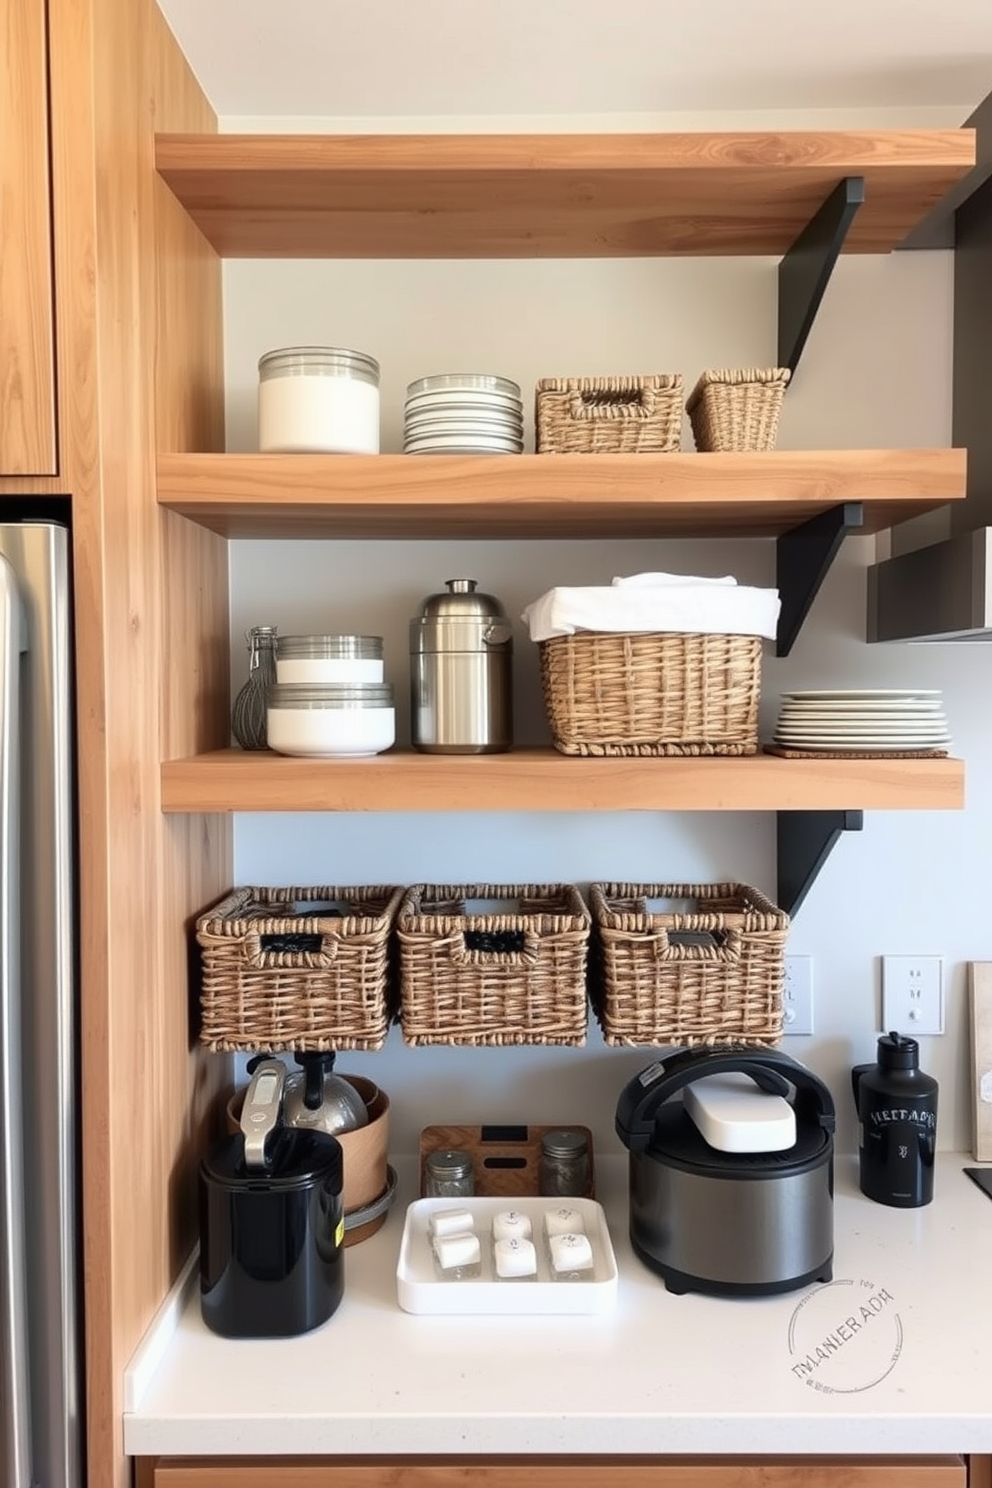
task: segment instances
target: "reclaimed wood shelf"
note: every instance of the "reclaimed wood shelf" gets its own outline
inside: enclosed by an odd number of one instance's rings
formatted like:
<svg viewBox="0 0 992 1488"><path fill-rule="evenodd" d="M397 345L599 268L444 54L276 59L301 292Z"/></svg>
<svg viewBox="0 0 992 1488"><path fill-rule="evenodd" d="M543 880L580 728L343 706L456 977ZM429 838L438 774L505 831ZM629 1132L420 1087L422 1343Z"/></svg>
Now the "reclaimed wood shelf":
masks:
<svg viewBox="0 0 992 1488"><path fill-rule="evenodd" d="M739 454L432 456L389 455L165 454L158 459L158 501L164 506L228 538L474 538L779 536L805 521L848 501L864 502L866 534L966 496L966 451L959 448L795 452L779 450Z"/></svg>
<svg viewBox="0 0 992 1488"><path fill-rule="evenodd" d="M959 759L787 760L773 756L690 758L586 758L565 756L550 748L520 748L493 755L436 755L397 751L363 759L310 760L231 748L164 762L161 775L162 807L166 813L261 812L531 812L767 810L792 811L960 809L964 802L964 770Z"/></svg>
<svg viewBox="0 0 992 1488"><path fill-rule="evenodd" d="M536 135L157 135L156 169L219 254L226 257L544 257L785 254L835 186L849 177L863 177L866 197L845 242L844 252L881 253L894 249L975 163L975 132L961 128L944 130Z"/></svg>

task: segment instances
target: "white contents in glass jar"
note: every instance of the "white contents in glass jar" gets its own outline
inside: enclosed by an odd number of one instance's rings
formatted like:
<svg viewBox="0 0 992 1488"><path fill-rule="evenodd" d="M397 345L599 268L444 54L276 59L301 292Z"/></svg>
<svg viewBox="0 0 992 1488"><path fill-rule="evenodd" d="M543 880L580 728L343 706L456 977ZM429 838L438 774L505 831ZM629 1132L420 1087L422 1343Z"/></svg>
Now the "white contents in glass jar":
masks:
<svg viewBox="0 0 992 1488"><path fill-rule="evenodd" d="M434 1211L429 1217L428 1223L431 1236L435 1237L453 1234L470 1233L474 1232L474 1222L472 1214L466 1209L451 1208Z"/></svg>
<svg viewBox="0 0 992 1488"><path fill-rule="evenodd" d="M569 1207L563 1206L546 1211L544 1218L544 1227L546 1236L550 1238L556 1236L566 1234L584 1234L584 1224L581 1213L576 1209Z"/></svg>
<svg viewBox="0 0 992 1488"><path fill-rule="evenodd" d="M508 1210L497 1213L494 1217L492 1224L492 1230L494 1242L513 1239L530 1239L532 1235L532 1223L528 1216L518 1211Z"/></svg>
<svg viewBox="0 0 992 1488"><path fill-rule="evenodd" d="M379 366L375 359L364 353L330 347L294 347L266 353L259 362L258 411L258 441L261 452L323 452L375 454L379 451Z"/></svg>
<svg viewBox="0 0 992 1488"><path fill-rule="evenodd" d="M513 1237L495 1240L493 1250L494 1270L498 1280L532 1280L536 1278L537 1268L537 1258L533 1242L529 1238Z"/></svg>
<svg viewBox="0 0 992 1488"><path fill-rule="evenodd" d="M549 1244L552 1272L554 1280L577 1280L591 1277L594 1266L594 1258L589 1238L584 1234L555 1234L550 1237Z"/></svg>
<svg viewBox="0 0 992 1488"><path fill-rule="evenodd" d="M475 1233L464 1232L456 1234L434 1236L432 1247L437 1274L444 1280L458 1280L475 1278L481 1276L481 1245L478 1237Z"/></svg>

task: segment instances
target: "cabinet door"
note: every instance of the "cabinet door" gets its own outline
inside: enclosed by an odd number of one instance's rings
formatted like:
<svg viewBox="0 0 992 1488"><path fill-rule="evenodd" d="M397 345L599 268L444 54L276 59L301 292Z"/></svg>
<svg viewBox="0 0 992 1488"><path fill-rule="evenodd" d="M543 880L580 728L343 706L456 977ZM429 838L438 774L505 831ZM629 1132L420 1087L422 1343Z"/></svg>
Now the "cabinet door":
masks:
<svg viewBox="0 0 992 1488"><path fill-rule="evenodd" d="M55 436L52 251L51 240L46 15L45 0L0 0L0 475L52 475L57 473Z"/></svg>
<svg viewBox="0 0 992 1488"><path fill-rule="evenodd" d="M965 1488L965 1463L959 1456L928 1457L828 1458L569 1458L321 1459L307 1458L229 1459L177 1458L142 1459L138 1465L137 1488L286 1488L619 1488L753 1488Z"/></svg>

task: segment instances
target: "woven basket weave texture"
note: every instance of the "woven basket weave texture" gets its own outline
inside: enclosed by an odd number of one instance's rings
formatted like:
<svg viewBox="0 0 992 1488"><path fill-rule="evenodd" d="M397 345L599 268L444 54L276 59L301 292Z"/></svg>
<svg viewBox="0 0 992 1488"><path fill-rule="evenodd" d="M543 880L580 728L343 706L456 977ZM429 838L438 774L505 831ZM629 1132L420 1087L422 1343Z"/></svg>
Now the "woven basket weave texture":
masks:
<svg viewBox="0 0 992 1488"><path fill-rule="evenodd" d="M555 748L566 755L643 755L743 755L757 753L762 647L761 637L723 634L581 632L540 642L541 673L545 704Z"/></svg>
<svg viewBox="0 0 992 1488"><path fill-rule="evenodd" d="M390 963L392 930L403 892L400 886L240 888L198 918L195 932L201 958L201 1041L214 1051L280 1051L377 1050L383 1046L396 1010Z"/></svg>
<svg viewBox="0 0 992 1488"><path fill-rule="evenodd" d="M686 403L697 452L753 451L774 449L783 398L791 373L787 368L710 369L702 373Z"/></svg>
<svg viewBox="0 0 992 1488"><path fill-rule="evenodd" d="M669 1044L685 1047L767 1045L779 1041L783 1031L784 952L790 918L756 889L738 882L701 885L603 883L590 885L590 904L593 918L592 1003L607 1045ZM695 900L695 909L658 912L649 905L652 900Z"/></svg>
<svg viewBox="0 0 992 1488"><path fill-rule="evenodd" d="M406 1044L507 1045L581 1045L585 1042L588 1018L586 978L591 916L578 890L570 885L418 885L407 888L396 921L400 977L400 1020Z"/></svg>
<svg viewBox="0 0 992 1488"><path fill-rule="evenodd" d="M666 453L680 450L683 413L683 380L680 373L642 376L545 378L537 381L535 399L535 440L537 453Z"/></svg>

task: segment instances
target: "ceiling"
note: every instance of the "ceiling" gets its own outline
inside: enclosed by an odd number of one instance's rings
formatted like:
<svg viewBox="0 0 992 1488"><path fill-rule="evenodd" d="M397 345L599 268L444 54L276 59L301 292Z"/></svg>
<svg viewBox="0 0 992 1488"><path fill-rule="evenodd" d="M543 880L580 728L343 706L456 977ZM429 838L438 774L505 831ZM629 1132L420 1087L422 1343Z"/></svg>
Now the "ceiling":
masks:
<svg viewBox="0 0 992 1488"><path fill-rule="evenodd" d="M158 0L217 115L333 117L652 114L679 111L962 107L962 117L992 90L992 2L986 0L770 0L530 0L278 0Z"/></svg>

